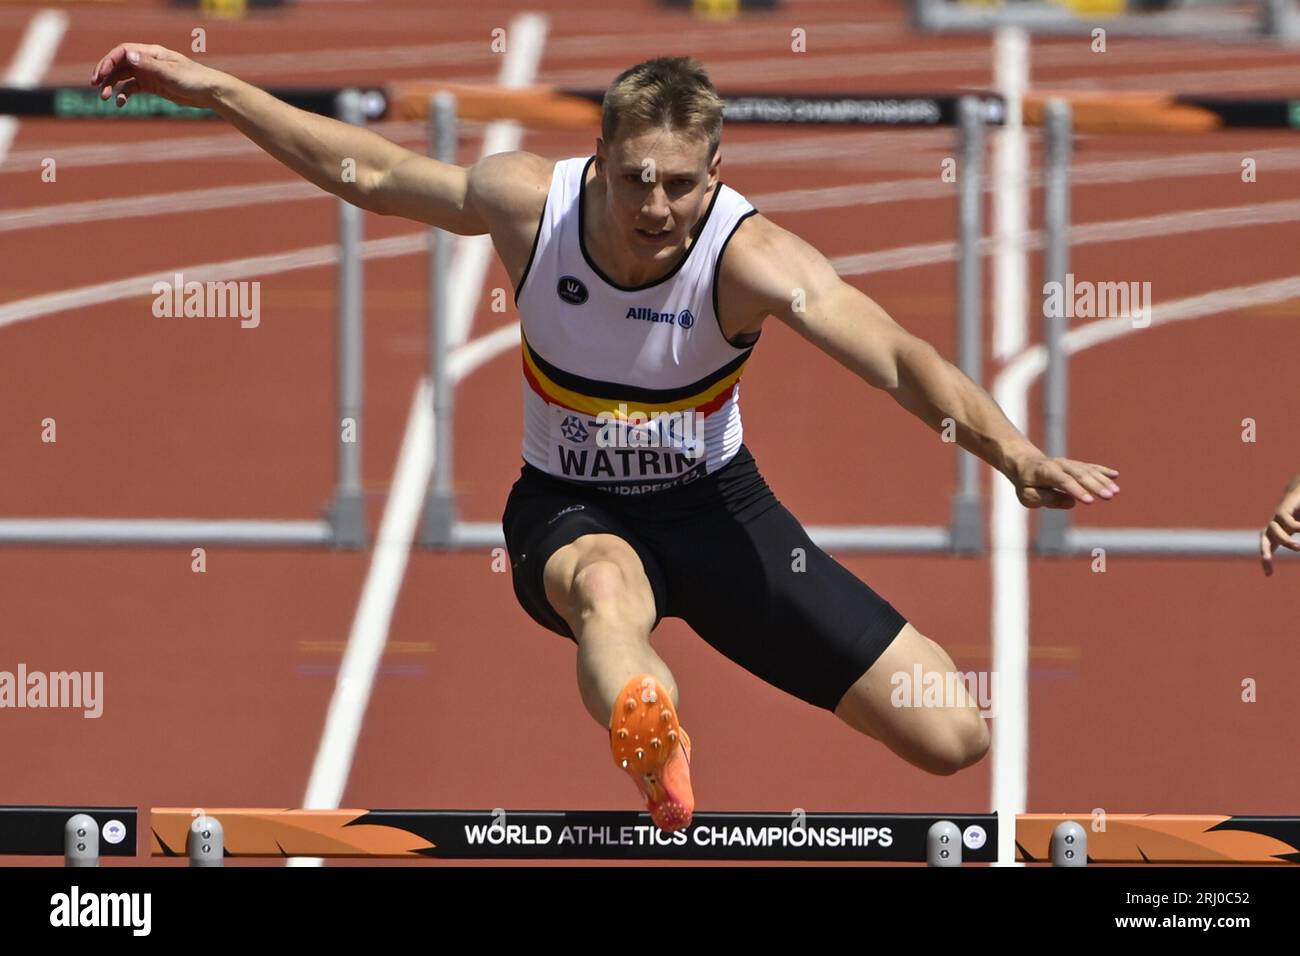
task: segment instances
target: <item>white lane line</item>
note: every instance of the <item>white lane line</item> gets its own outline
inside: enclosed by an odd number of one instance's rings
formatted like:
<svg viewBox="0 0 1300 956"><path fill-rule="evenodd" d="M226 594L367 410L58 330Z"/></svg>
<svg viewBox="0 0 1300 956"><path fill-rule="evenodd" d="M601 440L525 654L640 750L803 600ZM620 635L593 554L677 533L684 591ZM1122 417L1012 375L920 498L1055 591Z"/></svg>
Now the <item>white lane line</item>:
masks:
<svg viewBox="0 0 1300 956"><path fill-rule="evenodd" d="M0 212L0 232L24 231L90 222L108 222L151 216L186 214L286 202L333 198L311 182L294 180L99 199L23 208Z"/></svg>
<svg viewBox="0 0 1300 956"><path fill-rule="evenodd" d="M1019 503L1011 484L995 475L991 528L993 664L1001 688L993 741L992 804L999 817L999 863L1014 866L1014 815L1027 812L1029 701L1028 666L1030 636L1028 558L1029 514ZM1300 275L1251 285L1216 290L1153 306L1149 328L1136 327L1131 318L1113 318L1093 322L1068 332L1063 341L1067 355L1159 326L1229 312L1249 319L1252 307L1300 298ZM1026 432L1029 389L1046 368L1046 350L1039 344L1018 355L996 375L991 393L1011 421Z"/></svg>
<svg viewBox="0 0 1300 956"><path fill-rule="evenodd" d="M468 339L490 262L493 246L489 235L457 237L450 268L457 281L451 291L448 342L454 347L464 344ZM510 39L509 52L514 55L503 62L497 85L508 88L519 88L531 84L539 71L547 26L545 18L525 13L516 19L508 33ZM502 121L489 124L480 153L484 157L517 149L522 141L523 129L517 122Z"/></svg>
<svg viewBox="0 0 1300 956"><path fill-rule="evenodd" d="M265 155L258 147L233 130L208 135L175 136L152 140L141 139L109 144L88 142L63 144L58 147L58 157L61 167L99 167L137 163L152 165L212 160L230 157L260 159ZM422 147L425 140L425 124L411 121L387 121L368 124L367 128L395 142L418 144ZM38 169L43 158L49 155L50 148L14 151L0 173L13 174Z"/></svg>
<svg viewBox="0 0 1300 956"><path fill-rule="evenodd" d="M408 561L418 517L433 467L434 429L431 388L428 379L421 379L414 392L396 467L393 486L384 511L361 596L351 628L304 801L303 808L332 809L339 806L393 612Z"/></svg>
<svg viewBox="0 0 1300 956"><path fill-rule="evenodd" d="M214 54L205 59L216 68L247 78L261 79L290 73L296 80L309 70L320 74L359 73L381 69L391 76L395 70L433 68L465 76L467 64L485 68L496 64L497 56L485 40L477 38L466 40L450 40L430 43L336 48L319 48L298 52L256 53L225 55ZM750 30L721 33L715 30L687 29L682 31L591 33L554 38L547 43L548 57L554 60L572 57L588 62L594 49L614 61L621 55L641 57L645 50L660 48L707 48L712 58L728 52L757 54L773 44L762 32ZM820 52L837 47L859 49L863 41L881 34L881 29L844 21L809 25ZM49 80L57 84L82 82L79 68L65 67L54 70ZM491 77L483 76L482 82L491 82ZM892 38L882 38L880 42L890 42ZM924 63L915 68L924 71Z"/></svg>
<svg viewBox="0 0 1300 956"><path fill-rule="evenodd" d="M995 474L992 481L991 534L991 558L993 673L998 675L999 701L994 726L992 750L992 807L998 815L998 864L1015 865L1015 815L1026 812L1028 748L1028 627L1030 592L1028 578L1028 519L1010 483ZM1027 397L1029 377L1015 360L996 377L990 393L1011 422L1024 434L1028 434Z"/></svg>
<svg viewBox="0 0 1300 956"><path fill-rule="evenodd" d="M1077 225L1070 230L1071 248L1088 245L1265 225L1275 225L1300 220L1300 200L1281 200L1273 202L1211 209L1201 209ZM956 242L936 242L912 245L835 258L830 260L841 276L867 274L952 261L958 251ZM1024 237L1025 247L1030 250L1042 249L1044 239L1042 231L1032 231ZM981 242L981 253L987 254L994 243L990 237Z"/></svg>
<svg viewBox="0 0 1300 956"><path fill-rule="evenodd" d="M188 281L231 281L246 278L261 278L283 272L332 265L338 262L338 245L321 245L287 252L230 260L182 266L140 274L135 276L21 299L0 306L0 329L9 325L73 309L100 305L109 302L153 295L151 288L155 282L171 283L176 272L182 273ZM382 259L413 254L427 249L427 234L423 232L362 242L362 259Z"/></svg>
<svg viewBox="0 0 1300 956"><path fill-rule="evenodd" d="M92 221L108 222L131 218L272 205L277 202L326 201L334 198L313 185L299 180L278 180L230 186L61 203L0 211L0 232L46 228ZM952 200L955 188L931 176L748 194L751 202L765 214L788 211L794 213L911 201ZM1106 184L1236 173L1240 168L1241 150L1208 152L1165 158L1093 161L1074 164L1071 175L1075 186ZM727 165L770 164L774 151L789 144L788 137L751 141L727 148ZM1300 149L1289 146L1250 151L1259 166L1273 172L1300 168ZM827 139L816 144L802 158L842 156L844 141ZM1041 187L1041 175L1034 171L1027 179L1030 187ZM60 150L60 163L68 162L65 153ZM408 138L423 136L417 129ZM881 150L872 151L879 160Z"/></svg>
<svg viewBox="0 0 1300 956"><path fill-rule="evenodd" d="M353 625L302 806L311 809L332 809L340 806L364 716L371 695L374 676L385 645L434 462L434 437L431 384L423 380L416 393L396 467L393 492L386 503L380 532ZM502 81L511 84L528 83L538 67L546 30L546 18L535 14L522 14L512 19L508 31L510 42L502 68ZM483 274L452 270L452 302L473 311L478 297L466 294L462 287L474 282L476 289L482 285ZM515 129L498 132L491 123L483 146L485 155L493 146L520 136L516 123L501 124ZM290 866L320 866L321 858L290 859Z"/></svg>
<svg viewBox="0 0 1300 956"><path fill-rule="evenodd" d="M229 281L333 264L339 259L337 245L323 245L274 254L170 268L122 279L34 296L0 305L0 327L77 308L148 295L154 281L171 282L176 271L195 281ZM1181 212L1075 226L1070 236L1073 246L1282 223L1300 220L1300 200L1283 200L1261 204ZM954 260L957 246L953 241L920 244L834 258L832 264L841 276L874 274ZM383 259L427 251L427 233L423 232L367 241L362 244L362 259ZM1042 246L1041 232L1028 235L1027 247L1034 250ZM474 304L474 296L460 296L453 301ZM985 253L992 245L988 238L981 245Z"/></svg>
<svg viewBox="0 0 1300 956"><path fill-rule="evenodd" d="M68 25L68 18L63 12L55 10L42 10L33 16L20 42L18 50L0 85L22 88L30 88L36 86L46 74ZM12 116L0 116L0 165L8 154L17 130L18 120Z"/></svg>
<svg viewBox="0 0 1300 956"><path fill-rule="evenodd" d="M993 323L992 356L1000 361L1018 353L1027 342L1028 310L1028 265L1024 237L1028 230L1029 153L1028 140L1022 121L1022 102L1029 85L1029 40L1023 28L1001 27L995 33L995 88L1005 98L1006 118L1002 129L993 131L993 234L995 238L992 301Z"/></svg>

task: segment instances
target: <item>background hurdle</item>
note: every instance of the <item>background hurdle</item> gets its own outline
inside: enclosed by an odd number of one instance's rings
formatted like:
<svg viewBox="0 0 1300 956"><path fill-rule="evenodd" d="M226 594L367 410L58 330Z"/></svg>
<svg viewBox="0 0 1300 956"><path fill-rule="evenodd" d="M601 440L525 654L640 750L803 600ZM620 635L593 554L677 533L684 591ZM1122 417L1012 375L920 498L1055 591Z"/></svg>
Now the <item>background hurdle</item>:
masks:
<svg viewBox="0 0 1300 956"><path fill-rule="evenodd" d="M361 209L339 199L339 267L337 319L337 472L335 488L324 518L315 520L211 520L180 518L0 518L0 544L108 544L255 545L278 546L331 545L358 549L367 542L366 520L361 479L363 323L361 249ZM101 102L95 89L72 87L0 88L0 115L67 120L202 120L218 118L210 111L177 106L145 93L132 97L120 112L111 101ZM382 89L293 89L271 89L272 94L299 108L336 117L357 126L385 114L388 98ZM349 419L355 423L356 441L342 441L342 423ZM224 273L214 278L226 281L239 277Z"/></svg>
<svg viewBox="0 0 1300 956"><path fill-rule="evenodd" d="M1173 134L1228 129L1294 130L1300 122L1300 100L1228 98L1144 93L1124 95L1069 94L1038 91L1026 101L1026 115L1045 125L1043 282L1057 282L1064 288L1069 271L1071 238L1070 195L1071 140L1076 130L1095 133L1147 131ZM1259 556L1259 529L1151 528L1084 528L1072 526L1072 511L1054 510L1040 512L1034 545L1039 553L1055 555L1091 554L1095 549L1124 554ZM1042 311L1046 355L1041 395L1045 451L1051 455L1067 456L1069 359L1080 328L1072 336L1067 316L1052 314L1044 294ZM1160 310L1158 302L1148 304L1151 327ZM1122 323L1125 316L1103 320ZM1279 548L1278 554L1295 554Z"/></svg>
<svg viewBox="0 0 1300 956"><path fill-rule="evenodd" d="M1266 39L1288 42L1300 38L1300 23L1293 0L1255 0L1253 12L1230 9L1226 2L1221 10L1205 9L1212 4L1199 3L1200 10L1179 9L1161 13L1127 13L1088 17L1071 12L1070 3L1020 2L994 7L984 7L950 2L946 0L910 0L912 22L918 28L938 33L961 32L979 32L1002 26L1018 27L1049 35L1087 35L1098 26L1117 36L1138 36L1248 41Z"/></svg>

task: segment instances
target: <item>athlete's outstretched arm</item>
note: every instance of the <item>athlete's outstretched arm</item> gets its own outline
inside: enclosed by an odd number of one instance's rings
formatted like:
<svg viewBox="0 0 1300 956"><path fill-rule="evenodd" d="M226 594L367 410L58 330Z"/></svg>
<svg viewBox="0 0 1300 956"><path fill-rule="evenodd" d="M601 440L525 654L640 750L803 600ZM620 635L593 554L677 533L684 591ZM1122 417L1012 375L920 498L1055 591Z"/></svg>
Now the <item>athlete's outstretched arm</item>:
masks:
<svg viewBox="0 0 1300 956"><path fill-rule="evenodd" d="M826 258L812 246L760 216L755 216L736 234L724 258L724 289L746 288L738 297L749 314L772 314L869 383L881 389L936 431L942 431L951 419L955 441L1003 473L1016 487L1020 501L1027 507L1071 508L1077 500L1092 504L1095 495L1108 500L1120 489L1112 480L1119 472L1106 466L1047 456L1017 430L986 391L941 356L930 344L907 332L870 298L841 279Z"/></svg>
<svg viewBox="0 0 1300 956"><path fill-rule="evenodd" d="M135 92L153 93L181 105L211 109L223 116L263 150L317 186L361 208L381 214L400 216L435 225L461 235L488 233L488 226L468 195L468 171L462 167L441 163L388 141L372 131L292 107L260 89L220 71L206 67L162 46L128 43L117 46L100 61L92 74L91 85L99 87L102 100L114 95L120 107Z"/></svg>

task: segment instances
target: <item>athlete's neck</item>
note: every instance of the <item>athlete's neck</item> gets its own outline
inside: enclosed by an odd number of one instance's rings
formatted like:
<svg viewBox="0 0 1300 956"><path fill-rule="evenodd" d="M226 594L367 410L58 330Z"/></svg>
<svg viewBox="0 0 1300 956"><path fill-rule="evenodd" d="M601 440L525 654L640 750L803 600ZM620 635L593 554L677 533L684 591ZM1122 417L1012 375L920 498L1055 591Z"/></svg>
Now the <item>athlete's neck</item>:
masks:
<svg viewBox="0 0 1300 956"><path fill-rule="evenodd" d="M675 269L694 241L698 225L687 234L686 243L674 256L660 261L647 261L635 256L627 246L627 240L617 224L609 222L603 182L597 180L593 166L583 184L585 208L582 225L584 243L588 254L603 273L619 285L640 286L656 281Z"/></svg>

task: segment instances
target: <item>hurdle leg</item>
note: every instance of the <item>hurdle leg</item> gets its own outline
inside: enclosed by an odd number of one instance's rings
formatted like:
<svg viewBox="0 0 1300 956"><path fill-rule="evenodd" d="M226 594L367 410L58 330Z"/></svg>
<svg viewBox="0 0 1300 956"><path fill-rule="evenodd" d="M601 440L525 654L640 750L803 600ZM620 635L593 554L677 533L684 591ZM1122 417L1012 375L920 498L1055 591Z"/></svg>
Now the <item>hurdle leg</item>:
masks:
<svg viewBox="0 0 1300 956"><path fill-rule="evenodd" d="M65 826L65 867L96 867L100 866L99 853L99 828L95 819L86 814L77 814L69 818Z"/></svg>
<svg viewBox="0 0 1300 956"><path fill-rule="evenodd" d="M1045 282L1057 283L1060 289L1066 288L1070 250L1070 168L1072 117L1069 103L1053 98L1046 104L1044 208L1045 248L1043 257ZM1049 308L1045 294L1042 298L1044 324L1044 346L1048 354L1042 390L1044 450L1050 457L1064 457L1066 453L1068 394L1068 370L1065 343L1068 321L1062 296L1055 297L1062 302L1061 310ZM1064 509L1042 509L1038 517L1036 548L1042 554L1061 554L1065 552L1071 512Z"/></svg>
<svg viewBox="0 0 1300 956"><path fill-rule="evenodd" d="M337 455L337 484L328 514L335 546L345 548L364 548L367 538L366 515L361 473L363 340L362 295L362 214L358 207L340 199L339 204L340 253L337 328L337 386L338 390ZM340 120L359 126L365 123L362 95L357 89L346 89L338 95L335 113Z"/></svg>
<svg viewBox="0 0 1300 956"><path fill-rule="evenodd" d="M428 278L429 313L429 376L432 386L434 433L434 468L425 503L419 542L427 547L451 547L454 543L458 515L453 480L455 386L449 362L451 344L449 327L451 304L449 289L452 238L446 230L434 228L430 230L430 251ZM440 162L455 164L457 150L457 100L451 93L441 92L433 96L430 105L430 153Z"/></svg>
<svg viewBox="0 0 1300 956"><path fill-rule="evenodd" d="M1050 854L1053 866L1066 867L1082 867L1087 865L1087 833L1081 825L1073 821L1066 821L1059 824L1053 831Z"/></svg>
<svg viewBox="0 0 1300 956"><path fill-rule="evenodd" d="M191 867L220 867L224 865L224 831L220 821L213 817L204 815L194 819L187 836L187 853Z"/></svg>
<svg viewBox="0 0 1300 956"><path fill-rule="evenodd" d="M961 832L955 824L949 821L937 821L928 830L926 844L927 865L933 867L960 867L962 863L962 847Z"/></svg>
<svg viewBox="0 0 1300 956"><path fill-rule="evenodd" d="M959 176L957 297L958 315L958 363L963 372L977 384L981 382L982 289L980 244L983 230L983 185L982 167L984 148L985 117L981 103L977 97L963 97L958 104L961 148L961 164ZM979 459L961 448L957 450L957 489L952 499L951 550L964 553L978 552L984 548L984 528L980 496Z"/></svg>

